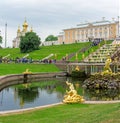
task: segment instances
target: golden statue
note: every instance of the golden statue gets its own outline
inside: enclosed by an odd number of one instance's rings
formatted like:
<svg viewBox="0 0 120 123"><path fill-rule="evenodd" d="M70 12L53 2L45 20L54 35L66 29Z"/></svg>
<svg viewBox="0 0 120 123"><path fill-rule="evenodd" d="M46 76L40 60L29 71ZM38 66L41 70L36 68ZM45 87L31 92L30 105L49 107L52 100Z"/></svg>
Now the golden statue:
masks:
<svg viewBox="0 0 120 123"><path fill-rule="evenodd" d="M69 83L67 80L66 83L69 87L69 90L66 90L66 95L64 97L63 103L81 103L85 101L82 96L78 95L76 90L75 89L72 83Z"/></svg>
<svg viewBox="0 0 120 123"><path fill-rule="evenodd" d="M28 70L30 69L26 69L26 71L22 73L25 74L31 74L32 72Z"/></svg>
<svg viewBox="0 0 120 123"><path fill-rule="evenodd" d="M57 59L57 54L54 54L55 59Z"/></svg>
<svg viewBox="0 0 120 123"><path fill-rule="evenodd" d="M78 60L78 53L76 53L76 60Z"/></svg>
<svg viewBox="0 0 120 123"><path fill-rule="evenodd" d="M112 71L110 67L110 64L112 61L110 57L111 56L109 56L106 61L105 63L104 70L102 73L104 74L105 73L112 73Z"/></svg>
<svg viewBox="0 0 120 123"><path fill-rule="evenodd" d="M75 70L77 71L81 71L80 70L79 66L76 66Z"/></svg>
<svg viewBox="0 0 120 123"><path fill-rule="evenodd" d="M85 56L86 55L82 54L82 58L84 61Z"/></svg>

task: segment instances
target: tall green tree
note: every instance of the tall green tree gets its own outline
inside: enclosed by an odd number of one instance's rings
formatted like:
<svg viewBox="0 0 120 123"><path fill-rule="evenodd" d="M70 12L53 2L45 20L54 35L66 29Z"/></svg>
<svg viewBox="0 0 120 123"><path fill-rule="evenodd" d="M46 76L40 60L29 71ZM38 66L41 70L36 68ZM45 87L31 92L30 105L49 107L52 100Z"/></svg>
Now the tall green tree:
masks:
<svg viewBox="0 0 120 123"><path fill-rule="evenodd" d="M0 36L0 45L2 42L2 36Z"/></svg>
<svg viewBox="0 0 120 123"><path fill-rule="evenodd" d="M58 37L57 37L53 35L50 35L46 37L45 41L54 41L58 40Z"/></svg>
<svg viewBox="0 0 120 123"><path fill-rule="evenodd" d="M41 41L40 37L34 32L28 32L24 35L26 36L21 36L20 41L20 47L19 45L20 50L22 53L26 53L30 52L34 50L38 50L39 48L39 44L40 46Z"/></svg>

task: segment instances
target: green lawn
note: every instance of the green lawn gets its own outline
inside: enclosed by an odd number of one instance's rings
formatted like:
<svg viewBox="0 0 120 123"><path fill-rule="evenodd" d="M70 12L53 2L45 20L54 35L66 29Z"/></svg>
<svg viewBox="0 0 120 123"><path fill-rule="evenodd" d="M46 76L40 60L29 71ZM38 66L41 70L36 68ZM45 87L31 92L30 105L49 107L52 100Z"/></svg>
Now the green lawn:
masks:
<svg viewBox="0 0 120 123"><path fill-rule="evenodd" d="M103 41L101 42L100 43L100 44L96 46L90 47L88 48L90 49L88 49L83 53L84 52L78 53L78 61L81 61L83 59L83 55L84 53L84 58L88 56L89 55L94 52L106 43L107 44L111 44L113 42L111 41L106 41L108 42ZM76 56L73 57L69 60L74 61L76 60Z"/></svg>
<svg viewBox="0 0 120 123"><path fill-rule="evenodd" d="M59 45L45 46L41 46L39 50L34 50L36 51L30 52L29 54L29 58L36 59L36 60L39 59L41 60L42 59L50 55L50 54L54 54L55 55L51 58L54 59L61 60L62 58L66 56L66 54L76 53L77 52L83 48L85 48L90 47L91 43L92 42L85 42L83 43L78 43ZM3 49L0 49L0 56L4 57L5 56L9 54L11 55L7 58L10 58L15 59L17 57L21 58L27 54L29 53L27 53L20 53L20 49L18 48L7 48ZM84 54L85 57L89 55L89 54L93 52L99 48L98 44L97 46L92 47L85 51ZM83 52L82 52L78 54L78 59L79 61L83 59L82 58ZM74 57L69 60L72 61L76 60L75 55ZM105 42L103 40L100 45L102 46ZM110 43L113 41L108 41L105 43ZM56 58L55 56L56 53Z"/></svg>
<svg viewBox="0 0 120 123"><path fill-rule="evenodd" d="M35 72L59 72L60 70L53 64L0 64L0 75L13 74L18 74L22 73L27 69L28 69L32 72L34 73Z"/></svg>
<svg viewBox="0 0 120 123"><path fill-rule="evenodd" d="M4 116L0 116L0 123L120 123L120 103L116 103L118 104L71 104L67 105L65 104L52 107L41 109L38 110L25 113L12 115Z"/></svg>
<svg viewBox="0 0 120 123"><path fill-rule="evenodd" d="M51 54L55 54L57 55L56 59L58 60L63 59L61 58L67 55L65 54L69 54L74 53L83 48L84 47L88 47L86 46L90 45L90 42L85 42L87 43L78 43L68 44L60 45L46 46L42 46L41 45L40 50L37 50L29 53L29 57L33 59L41 59L46 57ZM10 54L10 58L14 58L15 59L17 57L21 58L27 54L28 53L20 53L20 49L18 48L7 48L3 49L0 49L0 56L5 56L9 54Z"/></svg>

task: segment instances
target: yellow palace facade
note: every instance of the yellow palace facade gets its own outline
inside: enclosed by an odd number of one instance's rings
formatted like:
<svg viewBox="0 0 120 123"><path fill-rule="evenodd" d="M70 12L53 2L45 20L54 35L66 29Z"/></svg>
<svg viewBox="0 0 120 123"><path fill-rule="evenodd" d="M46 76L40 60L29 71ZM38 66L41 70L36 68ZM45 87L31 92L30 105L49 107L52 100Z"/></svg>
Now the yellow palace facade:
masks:
<svg viewBox="0 0 120 123"><path fill-rule="evenodd" d="M107 21L109 20L101 19L103 20L89 23L88 22L79 24L72 28L64 29L63 32L58 35L58 40L59 44L63 44L63 43L67 44L71 43L80 42L92 41L97 40L113 40L118 36L119 32L119 21L115 21L113 18L112 21Z"/></svg>

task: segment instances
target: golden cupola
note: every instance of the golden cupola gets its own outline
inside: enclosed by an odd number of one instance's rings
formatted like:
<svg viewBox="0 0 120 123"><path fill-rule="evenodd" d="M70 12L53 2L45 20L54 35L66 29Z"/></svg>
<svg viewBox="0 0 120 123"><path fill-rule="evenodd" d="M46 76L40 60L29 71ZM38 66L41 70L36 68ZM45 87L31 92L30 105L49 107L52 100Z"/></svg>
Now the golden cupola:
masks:
<svg viewBox="0 0 120 123"><path fill-rule="evenodd" d="M20 33L21 32L20 27L19 25L18 28L17 33Z"/></svg>
<svg viewBox="0 0 120 123"><path fill-rule="evenodd" d="M28 25L26 19L23 24L23 32L27 32Z"/></svg>

